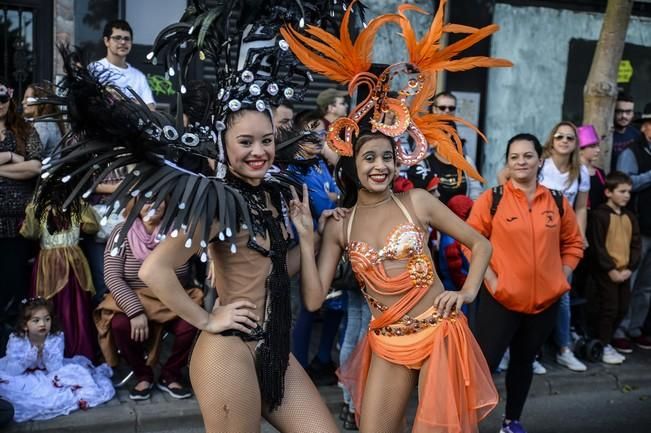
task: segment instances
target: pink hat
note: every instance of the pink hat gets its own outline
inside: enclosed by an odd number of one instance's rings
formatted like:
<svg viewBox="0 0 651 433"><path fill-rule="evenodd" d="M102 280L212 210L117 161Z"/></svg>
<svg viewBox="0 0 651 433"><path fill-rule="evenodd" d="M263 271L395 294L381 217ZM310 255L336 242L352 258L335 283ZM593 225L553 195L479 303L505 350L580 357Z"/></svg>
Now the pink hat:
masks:
<svg viewBox="0 0 651 433"><path fill-rule="evenodd" d="M594 126L590 124L582 125L577 128L579 147L582 148L595 145L600 143L600 139Z"/></svg>

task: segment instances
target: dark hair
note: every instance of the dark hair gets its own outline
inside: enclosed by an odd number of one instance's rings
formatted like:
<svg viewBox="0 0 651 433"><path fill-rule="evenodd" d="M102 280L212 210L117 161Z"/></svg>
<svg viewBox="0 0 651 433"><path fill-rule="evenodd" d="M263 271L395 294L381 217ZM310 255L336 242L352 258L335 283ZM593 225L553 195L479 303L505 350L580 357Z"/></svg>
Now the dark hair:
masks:
<svg viewBox="0 0 651 433"><path fill-rule="evenodd" d="M10 130L13 133L16 140L16 148L15 153L19 154L24 157L26 157L26 142L31 134L36 133L32 125L27 122L22 115L18 113L15 100L12 96L9 101L9 104L5 122L6 128ZM0 84L10 87L5 82L0 81Z"/></svg>
<svg viewBox="0 0 651 433"><path fill-rule="evenodd" d="M283 100L282 102L278 104L273 106L274 109L279 108L277 107L283 106L292 110L293 112L295 108L295 107L293 103L291 101Z"/></svg>
<svg viewBox="0 0 651 433"><path fill-rule="evenodd" d="M213 111L213 106L215 99L215 91L213 86L208 82L201 80L194 80L187 83L186 88L186 92L181 94L183 109L183 113L187 115L189 124L199 123L203 125L207 124L210 116Z"/></svg>
<svg viewBox="0 0 651 433"><path fill-rule="evenodd" d="M616 102L627 102L634 103L634 100L632 96L631 95L624 92L619 92L617 96Z"/></svg>
<svg viewBox="0 0 651 433"><path fill-rule="evenodd" d="M367 142L373 139L382 138L389 141L393 152L394 160L396 156L395 151L395 142L389 137L380 133L362 133L354 143L353 156L347 157L344 156L340 157L335 167L335 179L338 186L342 193L340 206L347 208L354 206L357 201L358 191L361 187L356 168L356 158L361 147Z"/></svg>
<svg viewBox="0 0 651 433"><path fill-rule="evenodd" d="M116 29L128 31L133 39L133 32L131 27L127 21L120 19L116 19L111 21L107 22L103 30L103 37L108 38L111 36L114 28Z"/></svg>
<svg viewBox="0 0 651 433"><path fill-rule="evenodd" d="M542 146L539 140L535 135L528 133L519 133L509 139L507 143L505 157L506 162L508 163L508 158L510 151L511 145L516 141L528 141L532 143L537 154L541 159L543 151Z"/></svg>
<svg viewBox="0 0 651 433"><path fill-rule="evenodd" d="M439 97L443 96L448 97L454 99L455 103L457 101L457 97L452 93L449 91L444 91L437 93L434 98L433 101L436 101Z"/></svg>
<svg viewBox="0 0 651 433"><path fill-rule="evenodd" d="M226 126L226 130L232 127L235 123L237 121L247 112L256 112L265 114L273 125L273 120L269 111L267 110L261 112L254 108L243 108L239 110L234 112L229 112L226 116L225 122L224 122Z"/></svg>
<svg viewBox="0 0 651 433"><path fill-rule="evenodd" d="M633 186L633 183L631 177L624 173L620 171L613 171L606 175L604 189L611 192L615 190L618 186L624 184Z"/></svg>
<svg viewBox="0 0 651 433"><path fill-rule="evenodd" d="M323 121L323 114L318 110L304 110L295 115L295 125L300 128L305 129L310 128L312 124L318 121Z"/></svg>
<svg viewBox="0 0 651 433"><path fill-rule="evenodd" d="M77 183L72 178L67 182L62 182L51 176L40 181L38 185L38 198L35 202L34 213L39 224L45 223L49 233L54 234L60 232L69 230L73 226L81 223L81 217L83 210L82 202L80 197L75 197L64 209L62 205L72 193ZM69 164L64 164L61 168L61 171L70 172L75 169Z"/></svg>
<svg viewBox="0 0 651 433"><path fill-rule="evenodd" d="M21 302L21 306L16 325L15 326L15 334L21 337L26 337L25 329L33 313L37 310L44 308L48 311L52 319L50 333L56 333L60 331L54 314L54 308L51 302L45 298L39 296L34 298L25 299Z"/></svg>

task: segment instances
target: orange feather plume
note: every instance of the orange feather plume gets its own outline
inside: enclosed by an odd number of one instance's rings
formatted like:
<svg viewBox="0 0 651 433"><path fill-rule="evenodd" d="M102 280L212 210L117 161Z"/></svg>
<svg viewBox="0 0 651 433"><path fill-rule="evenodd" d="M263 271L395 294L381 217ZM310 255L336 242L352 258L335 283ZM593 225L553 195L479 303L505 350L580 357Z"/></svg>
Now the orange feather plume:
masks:
<svg viewBox="0 0 651 433"><path fill-rule="evenodd" d="M399 22L409 55L410 63L417 67L425 74L443 70L452 71L459 71L471 69L475 67L508 67L513 65L509 60L480 56L459 59L452 58L499 30L499 26L494 24L478 29L472 27L454 24L443 24L444 10L447 0L441 0L439 7L428 31L419 41L410 23L404 12L413 11L423 14L429 14L415 5L400 5L397 11L404 19ZM444 33L464 33L469 35L462 39L447 46L441 47L440 41Z"/></svg>
<svg viewBox="0 0 651 433"><path fill-rule="evenodd" d="M303 35L289 25L283 26L280 30L281 34L297 58L308 68L313 71L324 75L333 80L344 84L350 82L357 74L370 70L372 63L371 58L373 42L378 31L381 27L391 22L400 22L403 18L396 14L386 14L371 20L366 28L361 31L353 44L351 39L349 29L350 14L353 9L351 3L344 15L340 27L340 34L339 38L315 26L307 26L306 31L311 37Z"/></svg>
<svg viewBox="0 0 651 433"><path fill-rule="evenodd" d="M411 119L425 136L427 140L435 149L438 154L447 160L460 171L464 171L469 176L482 182L486 182L477 171L464 157L461 139L459 137L455 128L450 122L458 122L470 127L474 130L485 140L485 136L472 125L464 120L455 116L434 114L429 114ZM462 178L458 176L459 180Z"/></svg>

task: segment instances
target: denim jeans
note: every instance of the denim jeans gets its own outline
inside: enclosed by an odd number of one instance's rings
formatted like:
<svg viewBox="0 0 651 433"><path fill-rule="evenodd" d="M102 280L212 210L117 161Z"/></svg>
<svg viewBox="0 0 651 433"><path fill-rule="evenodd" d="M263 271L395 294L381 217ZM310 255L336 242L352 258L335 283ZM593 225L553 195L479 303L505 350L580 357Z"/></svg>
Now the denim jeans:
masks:
<svg viewBox="0 0 651 433"><path fill-rule="evenodd" d="M562 295L559 301L559 304L554 331L554 339L559 348L569 347L571 342L570 329L571 316L570 307L570 292L568 291Z"/></svg>
<svg viewBox="0 0 651 433"><path fill-rule="evenodd" d="M369 323L371 318L371 314L368 306L360 291L356 289L348 290L347 323L343 343L341 347L339 360L341 365L348 359L357 345L367 333ZM354 410L351 395L347 389L343 386L343 394L344 402L349 405L351 411Z"/></svg>
<svg viewBox="0 0 651 433"><path fill-rule="evenodd" d="M639 337L642 333L642 329L646 318L649 313L649 309L651 302L651 236L641 235L642 244L641 259L639 266L633 273L631 277L631 294L628 312L614 335L618 338L623 338L627 335L631 337Z"/></svg>

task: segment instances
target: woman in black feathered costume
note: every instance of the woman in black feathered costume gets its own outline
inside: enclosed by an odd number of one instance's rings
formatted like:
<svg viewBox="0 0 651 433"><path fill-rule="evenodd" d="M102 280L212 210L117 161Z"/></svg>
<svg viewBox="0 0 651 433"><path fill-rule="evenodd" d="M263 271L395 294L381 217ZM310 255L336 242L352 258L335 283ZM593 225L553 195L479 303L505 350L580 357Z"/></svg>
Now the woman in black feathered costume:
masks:
<svg viewBox="0 0 651 433"><path fill-rule="evenodd" d="M302 26L332 0L310 3L298 0L222 2L221 3L211 11L193 1L180 22L161 31L148 58L154 62L160 58L183 94L186 90L185 72L191 58L231 59L228 53L233 40L241 39L240 64L220 67L214 95L213 113L208 122L183 125L180 108L176 119L147 110L145 103L91 76L68 56L67 105L73 128L59 159L45 162L44 176L76 184L63 207L79 196L86 196L112 169L129 165L133 167L107 204L117 213L133 198L136 202L110 252L116 253L129 227L145 203L152 203L152 212L164 201L168 204L161 222L162 241L141 266L139 276L171 310L202 331L191 356L190 375L208 433L259 431L261 415L282 432L337 432L336 424L314 385L289 351L291 318L288 277L299 269L299 250L290 248L289 223L287 205L292 178L271 168L276 153L270 105L299 98L312 77L297 68L298 64L284 42L277 37L281 19ZM213 262L213 283L220 295L216 307L209 313L187 297L173 270L196 254ZM183 161L184 154L216 161L215 175L193 172ZM228 28L234 6L249 6L239 23L247 27ZM325 211L323 218L343 216L341 210ZM75 170L64 169L71 163Z"/></svg>

